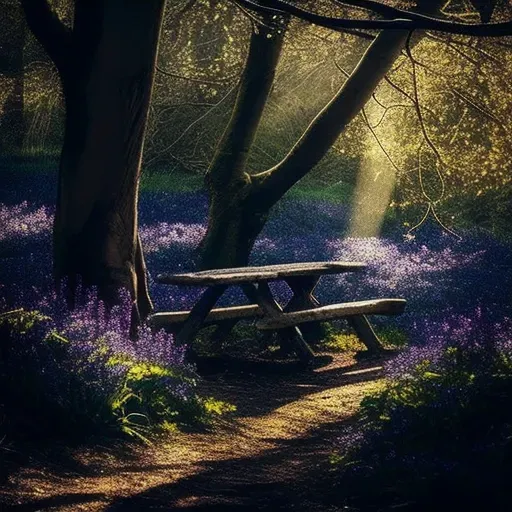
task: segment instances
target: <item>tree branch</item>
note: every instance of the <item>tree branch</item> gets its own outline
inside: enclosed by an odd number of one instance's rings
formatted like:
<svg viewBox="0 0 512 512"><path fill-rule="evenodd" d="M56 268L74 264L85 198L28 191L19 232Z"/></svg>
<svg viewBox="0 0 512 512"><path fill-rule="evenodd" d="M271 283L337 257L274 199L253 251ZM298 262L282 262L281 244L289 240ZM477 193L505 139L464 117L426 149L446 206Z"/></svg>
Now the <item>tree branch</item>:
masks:
<svg viewBox="0 0 512 512"><path fill-rule="evenodd" d="M441 190L439 200L443 198L445 190L445 183L438 165L440 163L446 167L444 160L441 154L430 137L427 130L424 120L419 98L418 81L416 67L416 62L413 57L409 38L406 44L406 53L412 65L412 71L413 91L415 102L415 107L422 134L425 141L436 157L436 162L435 169L441 185ZM434 205L435 201L430 200Z"/></svg>
<svg viewBox="0 0 512 512"><path fill-rule="evenodd" d="M448 91L468 105L493 122L508 136L510 131L507 127L506 124L497 117L476 99L469 96L464 93L458 88L453 85L453 77L434 69L430 66L420 61L411 54L407 54L413 66L413 71L416 65L426 70L443 78L448 87Z"/></svg>
<svg viewBox="0 0 512 512"><path fill-rule="evenodd" d="M363 108L362 113L364 121L381 150L394 169L399 173L401 172L400 168L396 165L391 156L384 146L382 142L378 136L374 128L369 121L365 108Z"/></svg>
<svg viewBox="0 0 512 512"><path fill-rule="evenodd" d="M254 194L256 200L272 205L289 189L317 165L347 126L358 114L372 96L377 86L391 69L411 35L410 31L382 31L368 48L357 66L335 96L323 110L319 113L284 159L271 169L253 176L256 187ZM432 0L426 12L435 12L441 7L443 0Z"/></svg>
<svg viewBox="0 0 512 512"><path fill-rule="evenodd" d="M381 11L387 13L387 19L349 19L317 14L299 7L285 0L267 0L266 4L261 3L257 0L235 0L240 4L255 11L277 15L287 13L316 25L338 31L349 29L409 30L433 30L448 33L470 35L484 37L499 37L512 35L512 21L485 24L473 24L450 21L394 8L369 0L365 2L355 0L339 2L346 5L365 4L374 12Z"/></svg>
<svg viewBox="0 0 512 512"><path fill-rule="evenodd" d="M158 159L159 157L168 152L179 142L186 136L191 129L207 117L218 107L226 101L227 99L236 88L238 84L237 83L231 87L223 97L208 110L208 111L197 118L185 129L181 133L169 146L160 151L151 159L147 163L149 166L153 161Z"/></svg>
<svg viewBox="0 0 512 512"><path fill-rule="evenodd" d="M264 20L265 24L252 33L245 67L241 77L237 96L230 120L219 142L213 159L206 176L208 183L214 188L223 189L234 178L240 178L244 176L245 168L250 148L254 140L273 82L276 69L280 56L289 17L285 16L282 22L280 30L276 30L272 27L268 28L267 23L273 23L273 18L267 15Z"/></svg>
<svg viewBox="0 0 512 512"><path fill-rule="evenodd" d="M192 82L211 85L225 85L233 82L233 80L238 79L238 75L233 75L223 78L224 79L212 80L187 76L176 73L170 72L157 65L156 67L156 71L166 76Z"/></svg>
<svg viewBox="0 0 512 512"><path fill-rule="evenodd" d="M63 69L69 61L72 38L72 31L63 24L51 7L48 0L21 0L21 4L24 11L27 23L30 29L36 38L41 44L59 70Z"/></svg>
<svg viewBox="0 0 512 512"><path fill-rule="evenodd" d="M292 186L310 171L324 156L349 123L354 119L371 97L376 87L393 65L408 37L408 32L382 32L368 48L358 65L336 95L322 111L315 118L302 136L284 159L274 167L265 172L252 176L256 183L260 182L260 191L256 193L265 201L275 202Z"/></svg>

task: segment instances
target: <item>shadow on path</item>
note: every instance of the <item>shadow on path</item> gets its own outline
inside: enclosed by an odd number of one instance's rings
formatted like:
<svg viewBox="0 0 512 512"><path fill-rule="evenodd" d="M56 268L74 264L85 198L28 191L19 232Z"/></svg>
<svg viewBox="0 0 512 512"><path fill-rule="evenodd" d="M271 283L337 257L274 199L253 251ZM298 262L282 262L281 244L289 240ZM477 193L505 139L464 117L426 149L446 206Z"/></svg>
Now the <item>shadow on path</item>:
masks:
<svg viewBox="0 0 512 512"><path fill-rule="evenodd" d="M351 420L322 426L314 431L306 438L283 440L278 443L278 447L259 456L242 457L210 463L206 469L189 477L173 483L158 485L132 496L114 500L107 510L113 512L144 510L188 510L192 511L209 510L300 510L306 511L343 509L343 503L333 503L333 496L326 492L331 486L329 482L333 477L329 472L328 458L334 442L344 425Z"/></svg>
<svg viewBox="0 0 512 512"><path fill-rule="evenodd" d="M302 370L297 362L277 362L261 360L234 360L226 358L217 362L218 373L204 376L204 380L201 386L203 393L214 394L216 398L225 400L237 406L237 417L265 415L282 406L296 401L310 394L347 385L372 381L383 376L382 364L395 354L390 354L383 358L358 361L344 355L329 356L324 354L317 357L318 368Z"/></svg>
<svg viewBox="0 0 512 512"><path fill-rule="evenodd" d="M244 367L229 366L223 370L205 377L200 392L237 405L237 412L232 421L223 421L213 431L183 434L164 440L153 447L141 447L124 452L123 446L71 449L59 460L59 449L54 460L50 447L44 451L44 460L29 460L17 477L22 486L9 510L120 510L251 510L302 510L315 511L346 510L329 495L330 466L329 457L336 439L357 410L360 400L382 375L382 360L354 362L353 358L340 354L324 359L324 365L311 371L292 371L293 365L277 363L269 372L270 362L247 362ZM37 495L29 491L35 487L41 490Z"/></svg>

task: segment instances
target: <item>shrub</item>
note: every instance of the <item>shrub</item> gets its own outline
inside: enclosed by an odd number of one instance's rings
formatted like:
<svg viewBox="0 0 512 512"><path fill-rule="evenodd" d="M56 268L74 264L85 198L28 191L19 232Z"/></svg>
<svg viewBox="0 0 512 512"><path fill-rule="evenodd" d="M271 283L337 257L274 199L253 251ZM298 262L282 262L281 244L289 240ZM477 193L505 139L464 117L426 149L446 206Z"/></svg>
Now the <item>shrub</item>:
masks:
<svg viewBox="0 0 512 512"><path fill-rule="evenodd" d="M352 487L352 501L368 506L379 502L381 507L409 503L412 511L429 500L438 500L442 494L447 499L458 499L461 507L463 494L471 502L486 497L488 507L493 499L500 500L508 493L506 480L512 471L512 412L510 405L512 397L512 322L507 318L498 324L488 322L479 309L472 318L455 316L444 322L426 323L421 327L431 339L430 344L405 351L387 365L387 378L381 388L363 399L360 421L340 437L335 458L344 486Z"/></svg>
<svg viewBox="0 0 512 512"><path fill-rule="evenodd" d="M0 313L0 328L2 332L2 342L0 354L0 379L2 388L10 391L4 399L8 407L37 423L37 429L46 426L46 430L62 433L70 430L85 433L92 431L117 433L121 432L144 439L153 431L207 423L216 415L231 410L228 405L198 396L196 389L197 376L192 366L185 362L185 346L176 346L173 336L162 331L153 334L147 327L141 327L136 340L129 337L130 300L126 298L120 305L108 310L93 294L89 294L74 311L48 307L49 313L19 309ZM55 300L51 304L61 304Z"/></svg>

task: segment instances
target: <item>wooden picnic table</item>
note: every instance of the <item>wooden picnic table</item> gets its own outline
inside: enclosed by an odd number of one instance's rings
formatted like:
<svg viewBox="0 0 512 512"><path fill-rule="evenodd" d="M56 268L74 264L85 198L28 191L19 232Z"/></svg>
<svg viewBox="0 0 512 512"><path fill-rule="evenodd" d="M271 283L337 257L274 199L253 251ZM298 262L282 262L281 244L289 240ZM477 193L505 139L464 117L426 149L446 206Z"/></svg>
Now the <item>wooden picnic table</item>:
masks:
<svg viewBox="0 0 512 512"><path fill-rule="evenodd" d="M310 362L315 355L304 338L302 330L311 327L311 323L343 317L347 317L359 336L370 350L378 352L382 348L364 313L383 314L399 314L405 305L404 299L382 299L321 306L313 293L320 278L324 275L363 271L367 266L361 262L330 262L313 262L207 270L193 273L161 274L157 276L156 281L163 284L207 287L191 310L182 312L156 313L153 317L153 325L160 327L172 322L183 322L177 334L177 343L190 343L208 319L228 320L227 333L239 319L246 317L262 317L257 326L261 329L278 330L283 338L291 341L301 361ZM252 305L237 306L226 308L213 309L217 301L229 286L240 286ZM275 300L268 282L284 280L293 292L293 296L287 304L283 307ZM306 327L297 327L306 321Z"/></svg>

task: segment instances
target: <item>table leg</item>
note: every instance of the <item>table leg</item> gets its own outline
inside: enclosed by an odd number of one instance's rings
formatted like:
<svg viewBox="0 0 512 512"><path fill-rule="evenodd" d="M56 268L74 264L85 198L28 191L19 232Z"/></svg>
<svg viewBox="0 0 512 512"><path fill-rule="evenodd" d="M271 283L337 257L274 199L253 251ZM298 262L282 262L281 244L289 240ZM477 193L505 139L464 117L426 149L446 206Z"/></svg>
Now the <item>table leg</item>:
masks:
<svg viewBox="0 0 512 512"><path fill-rule="evenodd" d="M227 288L225 285L218 285L207 288L193 308L176 337L176 341L180 344L187 344L194 338L202 327L206 318L214 306L217 301Z"/></svg>
<svg viewBox="0 0 512 512"><path fill-rule="evenodd" d="M283 310L279 303L275 300L267 283L266 284L265 288L253 283L242 286L242 290L250 301L258 304L264 310L267 315L271 316L283 312ZM282 348L285 356L295 351L290 335L290 332L284 334L278 330L277 332L280 342L281 350ZM272 333L269 331L263 334L270 339Z"/></svg>
<svg viewBox="0 0 512 512"><path fill-rule="evenodd" d="M314 289L319 281L320 276L297 276L286 279L286 282L294 294L292 298L283 310L286 312L296 311L318 307L320 303L313 294ZM300 329L305 339L309 343L318 343L325 338L326 334L324 327L320 322L309 322L301 325Z"/></svg>
<svg viewBox="0 0 512 512"><path fill-rule="evenodd" d="M357 315L352 317L348 317L347 319L349 323L354 329L359 338L366 346L370 354L378 354L384 351L384 350L381 344L370 323L365 315Z"/></svg>
<svg viewBox="0 0 512 512"><path fill-rule="evenodd" d="M217 326L210 338L211 343L213 344L214 350L219 351L221 348L222 342L226 339L233 329L239 320L237 319L230 320L225 320Z"/></svg>
<svg viewBox="0 0 512 512"><path fill-rule="evenodd" d="M251 301L258 303L268 316L273 316L284 313L281 307L275 300L269 287L267 282L259 282L243 286L243 291ZM299 328L297 326L286 328L282 330L287 339L293 342L295 352L299 358L303 363L310 363L314 358L314 353L304 339Z"/></svg>

